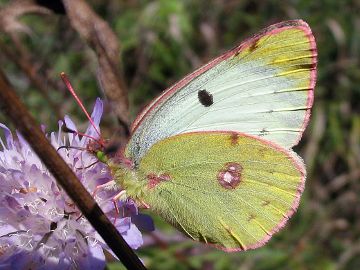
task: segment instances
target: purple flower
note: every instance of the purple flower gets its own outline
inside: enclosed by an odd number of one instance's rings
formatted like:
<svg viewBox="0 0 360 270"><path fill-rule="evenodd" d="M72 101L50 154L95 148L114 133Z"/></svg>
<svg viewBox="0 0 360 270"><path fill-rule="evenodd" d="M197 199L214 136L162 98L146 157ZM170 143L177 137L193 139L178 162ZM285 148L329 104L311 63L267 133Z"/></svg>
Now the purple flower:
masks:
<svg viewBox="0 0 360 270"><path fill-rule="evenodd" d="M110 251L103 240L77 208L69 197L57 184L55 180L21 135L17 133L17 139L14 139L9 129L1 123L0 128L4 131L5 143L0 139L2 150L0 154L0 269L103 269L105 265L105 258L103 249ZM112 198L119 190L100 189L95 196L96 201L111 220L117 220L115 225L130 246L135 249L143 244L142 235L135 224L141 217L132 201L128 200L118 203L120 214L115 211ZM90 193L94 193L95 187L113 180L105 163L98 162L94 164L97 160L93 155L86 151L73 148L61 148L58 152L74 171L82 183ZM61 146L67 145L80 148L84 148L93 140L86 137L79 138L76 134L65 134L60 131L64 123L60 120L58 133L51 133L49 138L53 146L57 149ZM99 131L99 124L103 109L102 101L97 99L92 115L95 125ZM97 138L98 134L90 124L85 134ZM68 128L76 131L76 127L69 117L65 117L65 123Z"/></svg>

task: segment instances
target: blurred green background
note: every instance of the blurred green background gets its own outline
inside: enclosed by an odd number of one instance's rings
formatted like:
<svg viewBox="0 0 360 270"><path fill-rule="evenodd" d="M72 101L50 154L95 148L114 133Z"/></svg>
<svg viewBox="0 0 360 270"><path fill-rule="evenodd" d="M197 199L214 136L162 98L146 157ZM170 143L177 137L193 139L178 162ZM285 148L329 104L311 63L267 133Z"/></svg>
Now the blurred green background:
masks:
<svg viewBox="0 0 360 270"><path fill-rule="evenodd" d="M308 173L306 188L298 211L283 230L274 236L266 246L252 251L228 254L188 240L171 227L155 217L158 233L144 236L145 245L136 252L150 269L217 269L360 269L360 43L360 1L319 0L267 1L204 0L198 1L143 1L93 0L88 2L92 7L113 29L121 45L121 52L119 56L129 93L131 119L135 118L140 109L163 90L190 72L264 27L283 20L300 18L308 22L316 38L319 55L318 75L313 112L310 124L300 144L295 150L304 158ZM53 14L48 16L27 15L19 20L30 28L32 33L18 35L35 70L43 75L50 100L79 124L86 123L85 118L71 96L65 91L59 76L60 71L67 72L87 108L91 109L96 97L103 95L96 81L97 61L92 51L71 27L66 16ZM54 110L9 56L0 48L1 66L24 101L39 121L47 126L47 131L56 129L58 120ZM116 125L113 114L108 110L105 114L102 129L109 135ZM8 35L0 33L1 48L12 47L12 42ZM121 269L115 264L109 264L108 269ZM0 121L11 126L1 113ZM6 5L8 1L1 0L0 5Z"/></svg>

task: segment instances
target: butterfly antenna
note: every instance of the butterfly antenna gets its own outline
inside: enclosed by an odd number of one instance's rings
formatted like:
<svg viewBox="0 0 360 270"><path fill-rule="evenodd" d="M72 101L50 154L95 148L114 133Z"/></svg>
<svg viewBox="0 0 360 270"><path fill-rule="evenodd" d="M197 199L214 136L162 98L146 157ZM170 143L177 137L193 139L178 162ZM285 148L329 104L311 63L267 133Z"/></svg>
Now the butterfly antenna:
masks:
<svg viewBox="0 0 360 270"><path fill-rule="evenodd" d="M61 71L60 76L62 79L67 88L75 99L78 104L84 113L99 136L101 139L101 137L100 133L92 119L87 111L84 106L82 102L79 97L78 97L69 80L67 76L63 71L62 73ZM76 131L79 135L85 135L80 133ZM89 137L88 135L87 135L84 136ZM94 139L97 141L100 141L96 139ZM102 142L101 144L103 144Z"/></svg>
<svg viewBox="0 0 360 270"><path fill-rule="evenodd" d="M93 140L97 142L102 146L104 146L103 140L101 138L100 140L90 135L77 131L73 130L69 128L65 125L62 127L62 131L68 133L70 133L82 136Z"/></svg>
<svg viewBox="0 0 360 270"><path fill-rule="evenodd" d="M68 149L66 150L72 149L81 150L85 150L87 149L83 147L69 146L61 146L57 148L57 152L58 151L62 149Z"/></svg>

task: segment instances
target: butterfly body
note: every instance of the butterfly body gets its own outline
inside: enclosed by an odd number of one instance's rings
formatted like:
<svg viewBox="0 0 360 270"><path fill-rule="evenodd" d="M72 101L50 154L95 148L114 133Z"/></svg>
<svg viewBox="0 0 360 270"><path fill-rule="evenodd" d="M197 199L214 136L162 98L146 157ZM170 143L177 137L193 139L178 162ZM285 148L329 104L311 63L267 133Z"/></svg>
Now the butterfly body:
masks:
<svg viewBox="0 0 360 270"><path fill-rule="evenodd" d="M132 127L132 135L124 153L125 158L132 161L133 166L112 165L116 180L126 191L127 195L138 203L147 205L169 222L195 240L210 244L227 251L236 251L256 248L262 245L283 226L298 206L305 181L305 167L301 159L291 148L298 143L310 117L316 73L316 50L314 38L308 25L299 19L273 25L189 75L159 96L138 116Z"/></svg>

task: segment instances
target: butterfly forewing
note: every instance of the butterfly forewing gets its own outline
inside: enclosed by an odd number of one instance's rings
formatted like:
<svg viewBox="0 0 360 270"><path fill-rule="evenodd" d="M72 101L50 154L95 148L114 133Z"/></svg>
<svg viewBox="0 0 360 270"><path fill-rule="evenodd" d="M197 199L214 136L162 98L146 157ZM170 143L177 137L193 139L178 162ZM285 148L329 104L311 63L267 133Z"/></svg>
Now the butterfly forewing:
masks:
<svg viewBox="0 0 360 270"><path fill-rule="evenodd" d="M137 119L133 126L133 133L127 149L127 153L137 165L141 158L153 144L165 138L179 134L197 131L237 131L265 138L287 148L297 144L307 124L313 99L313 89L315 84L316 68L316 49L314 39L308 26L305 22L299 20L286 22L271 26L252 38L192 73L166 91L146 108Z"/></svg>
<svg viewBox="0 0 360 270"><path fill-rule="evenodd" d="M297 208L305 179L305 170L301 159L294 153L276 146L269 142L247 135L231 132L203 132L182 134L168 138L154 144L141 160L138 170L140 178L149 180L146 191L141 199L166 220L184 232L193 239L214 245L227 251L245 250L255 248L264 244L271 236L275 232L285 224L287 220Z"/></svg>

